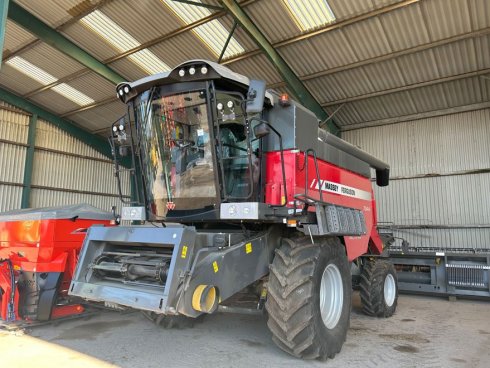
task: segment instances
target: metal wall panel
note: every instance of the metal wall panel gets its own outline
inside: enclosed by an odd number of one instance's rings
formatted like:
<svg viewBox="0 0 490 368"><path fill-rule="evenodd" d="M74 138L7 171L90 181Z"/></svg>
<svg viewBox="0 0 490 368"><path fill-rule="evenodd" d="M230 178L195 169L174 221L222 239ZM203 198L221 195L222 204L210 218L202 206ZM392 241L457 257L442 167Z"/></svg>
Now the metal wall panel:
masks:
<svg viewBox="0 0 490 368"><path fill-rule="evenodd" d="M405 238L414 246L445 248L490 248L490 227L490 213L490 197L487 192L490 187L490 144L488 140L490 133L490 108L475 111L370 128L366 128L343 132L343 138L391 164L392 181L388 187L375 187L379 222L388 222L394 225L425 226L443 225L457 228L445 229L410 229L396 230L395 235Z"/></svg>
<svg viewBox="0 0 490 368"><path fill-rule="evenodd" d="M477 170L490 168L490 143L488 139L490 135L490 109L474 111L389 125L348 131L341 134L343 138L391 164L391 175L395 177L400 176L410 176L432 174L445 174L467 170Z"/></svg>
<svg viewBox="0 0 490 368"><path fill-rule="evenodd" d="M26 147L5 143L0 142L0 181L12 183L22 183L23 181L24 169L25 165Z"/></svg>
<svg viewBox="0 0 490 368"><path fill-rule="evenodd" d="M115 180L113 173L113 164L110 162L104 162L83 158L64 155L60 153L41 151L36 150L34 157L35 161L32 180L33 185L37 185L57 188L61 188L82 191L101 193L116 194Z"/></svg>
<svg viewBox="0 0 490 368"><path fill-rule="evenodd" d="M33 186L49 187L63 190L36 189L32 191L32 206L43 206L47 203L54 205L76 203L84 201L108 210L113 205L119 205L118 191L113 171L113 163L104 156L100 154L87 145L45 121L39 119L37 129L36 146L57 151L36 150L35 154L32 181ZM126 179L122 180L123 191L125 195L129 194L129 184L128 175L124 175ZM72 155L66 155L61 152L66 152Z"/></svg>
<svg viewBox="0 0 490 368"><path fill-rule="evenodd" d="M29 115L24 113L7 110L8 109L16 109L15 107L4 102L0 100L0 139L12 141L22 143L27 143L27 139L29 120ZM2 107L6 107L7 109L1 109Z"/></svg>
<svg viewBox="0 0 490 368"><path fill-rule="evenodd" d="M22 187L18 186L2 185L0 183L0 212L8 211L9 210L16 209L20 208L21 204L22 191Z"/></svg>
<svg viewBox="0 0 490 368"><path fill-rule="evenodd" d="M42 207L85 202L107 210L113 205L120 207L120 202L114 174L112 161L94 150L89 146L44 120L38 118L36 133L36 148L34 156L31 197L31 207ZM20 208L23 182L29 121L29 115L10 105L0 101L0 141L0 175L0 212ZM129 195L129 173L124 173L122 183L122 190L125 195Z"/></svg>
<svg viewBox="0 0 490 368"><path fill-rule="evenodd" d="M87 203L107 211L111 211L111 207L115 206L120 210L120 202L118 198L112 197L93 195L78 193L68 193L59 191L40 189L32 189L32 199L31 206L35 207L58 206L82 203Z"/></svg>
<svg viewBox="0 0 490 368"><path fill-rule="evenodd" d="M9 210L19 208L21 203L22 187L26 151L26 147L4 142L0 142L0 182L9 183L12 185L0 184L0 212ZM29 116L23 113L12 111L6 109L16 109L11 105L0 101L0 140L9 141L26 145L29 121Z"/></svg>
<svg viewBox="0 0 490 368"><path fill-rule="evenodd" d="M108 158L93 149L79 140L44 120L39 119L37 124L36 135L36 146L75 154L83 156L87 156L99 159L108 160Z"/></svg>

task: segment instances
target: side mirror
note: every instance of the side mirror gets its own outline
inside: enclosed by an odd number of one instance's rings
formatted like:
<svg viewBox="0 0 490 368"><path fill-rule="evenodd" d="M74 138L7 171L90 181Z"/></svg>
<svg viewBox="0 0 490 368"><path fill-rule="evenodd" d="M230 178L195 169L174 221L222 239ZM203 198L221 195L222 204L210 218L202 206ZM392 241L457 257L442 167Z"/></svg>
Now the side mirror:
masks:
<svg viewBox="0 0 490 368"><path fill-rule="evenodd" d="M246 105L246 113L257 113L262 112L265 98L266 82L261 80L250 80L250 82L246 100L247 100Z"/></svg>
<svg viewBox="0 0 490 368"><path fill-rule="evenodd" d="M253 128L253 132L256 138L259 139L265 137L270 134L271 130L267 124L263 122L257 125Z"/></svg>

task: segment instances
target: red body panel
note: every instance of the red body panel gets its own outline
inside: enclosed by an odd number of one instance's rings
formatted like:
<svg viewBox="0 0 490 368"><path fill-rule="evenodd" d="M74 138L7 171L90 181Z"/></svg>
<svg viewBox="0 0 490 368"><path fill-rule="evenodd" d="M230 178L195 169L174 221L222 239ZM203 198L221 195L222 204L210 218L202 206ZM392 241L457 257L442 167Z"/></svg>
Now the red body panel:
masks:
<svg viewBox="0 0 490 368"><path fill-rule="evenodd" d="M309 196L318 200L320 199L319 188L322 187L323 201L337 205L358 209L363 212L366 220L367 234L363 236L345 236L344 239L349 260L353 260L367 252L370 245L372 252L379 254L382 250L382 243L376 228L376 207L370 179L318 159L318 165L321 182L318 183L313 156L308 156L308 178L306 178L306 171L304 163L305 154L296 150L284 151L284 160L286 175L287 199L284 195L281 162L281 156L279 152L270 152L265 155L266 163L266 179L265 202L271 204L282 204L286 199L288 207L293 207L295 194L305 194L305 182L308 187L307 192Z"/></svg>
<svg viewBox="0 0 490 368"><path fill-rule="evenodd" d="M67 219L49 219L45 220L17 221L0 222L0 259L10 259L16 271L37 272L62 272L62 279L58 296L66 296L76 265L79 252L86 234L86 229L95 224L111 225L109 220ZM77 305L70 308L65 308L57 314L57 307L53 308L53 317L69 314L81 313L81 306ZM11 287L9 278L0 277L0 287L4 290ZM6 297L4 293L4 300L0 300L0 317L5 320L4 310L6 311Z"/></svg>

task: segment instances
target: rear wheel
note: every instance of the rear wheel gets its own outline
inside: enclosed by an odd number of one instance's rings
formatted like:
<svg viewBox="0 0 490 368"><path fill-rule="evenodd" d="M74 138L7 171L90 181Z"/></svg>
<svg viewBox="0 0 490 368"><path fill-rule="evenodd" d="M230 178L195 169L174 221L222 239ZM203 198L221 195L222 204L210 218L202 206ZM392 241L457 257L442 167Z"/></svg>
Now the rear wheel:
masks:
<svg viewBox="0 0 490 368"><path fill-rule="evenodd" d="M398 295L398 287L396 271L392 263L386 260L380 259L365 259L361 275L361 280L359 285L360 289L360 294L363 312L368 315L379 317L391 317L396 311Z"/></svg>
<svg viewBox="0 0 490 368"><path fill-rule="evenodd" d="M312 244L309 237L300 236L292 238L284 238L280 248L276 250L276 254L270 270L266 308L268 315L268 326L278 347L294 356L305 359L318 359L323 360L334 357L340 351L345 340L349 325L352 293L351 278L348 261L343 247L338 238L324 238Z"/></svg>

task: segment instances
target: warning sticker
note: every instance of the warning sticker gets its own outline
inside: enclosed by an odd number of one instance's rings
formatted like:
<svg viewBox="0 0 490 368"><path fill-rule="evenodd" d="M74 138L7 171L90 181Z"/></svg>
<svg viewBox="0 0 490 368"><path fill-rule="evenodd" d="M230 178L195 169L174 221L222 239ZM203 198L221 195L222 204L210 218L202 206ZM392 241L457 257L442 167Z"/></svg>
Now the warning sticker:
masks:
<svg viewBox="0 0 490 368"><path fill-rule="evenodd" d="M212 263L214 272L216 273L220 270L219 269L217 261L215 261Z"/></svg>
<svg viewBox="0 0 490 368"><path fill-rule="evenodd" d="M247 255L248 254L252 252L252 243L248 243L245 245L245 249Z"/></svg>
<svg viewBox="0 0 490 368"><path fill-rule="evenodd" d="M188 247L185 245L182 247L181 258L185 259L187 254Z"/></svg>

